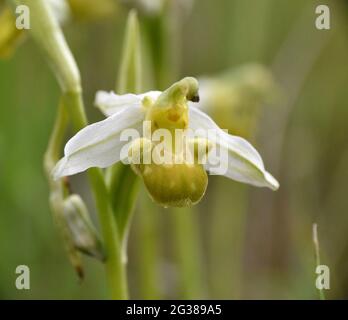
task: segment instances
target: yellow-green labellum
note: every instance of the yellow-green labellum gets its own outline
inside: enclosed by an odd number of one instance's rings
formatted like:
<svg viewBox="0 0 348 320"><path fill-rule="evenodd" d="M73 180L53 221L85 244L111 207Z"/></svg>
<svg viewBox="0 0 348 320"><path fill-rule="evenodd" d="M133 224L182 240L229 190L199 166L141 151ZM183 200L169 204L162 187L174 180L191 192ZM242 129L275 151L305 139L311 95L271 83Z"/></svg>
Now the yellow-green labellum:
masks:
<svg viewBox="0 0 348 320"><path fill-rule="evenodd" d="M159 204L165 207L184 207L191 206L199 202L204 195L208 184L208 179L207 174L202 165L198 164L185 164L166 164L160 165L152 164L132 165L133 169L137 168L135 171L141 176L148 191L154 201Z"/></svg>

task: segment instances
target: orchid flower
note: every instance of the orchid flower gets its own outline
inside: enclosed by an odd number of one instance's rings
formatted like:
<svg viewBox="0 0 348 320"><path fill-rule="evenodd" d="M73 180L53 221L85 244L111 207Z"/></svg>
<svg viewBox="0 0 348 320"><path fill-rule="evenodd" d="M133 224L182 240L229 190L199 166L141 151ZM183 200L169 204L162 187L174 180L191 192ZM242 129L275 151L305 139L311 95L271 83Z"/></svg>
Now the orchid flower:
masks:
<svg viewBox="0 0 348 320"><path fill-rule="evenodd" d="M99 91L96 95L96 105L107 116L105 120L89 125L81 130L67 142L64 151L64 156L57 164L53 173L55 179L81 172L91 167L106 168L124 159L127 155L122 155L122 148L128 148L130 161L135 172L141 176L152 198L158 203L165 206L187 206L197 203L203 196L207 186L207 176L206 171L212 174L221 174L231 179L260 187L268 187L275 191L280 186L274 177L266 171L261 157L252 145L241 137L230 135L220 128L216 124L208 115L193 105L198 101L198 83L196 79L188 77L176 83L163 92L153 91L137 95L133 94L118 95L112 92ZM180 164L133 163L131 154L136 144L140 149L142 162L146 152L153 150L159 142L150 141L144 136L143 124L150 120L152 133L158 129L166 129L171 132L180 129L194 133L190 141L200 145L205 144L204 150L210 162L189 164L185 162ZM127 129L134 129L139 132L139 136L130 141L122 139L122 133ZM211 151L212 147L224 151L227 157L221 157ZM222 173L216 168L223 164L226 168ZM214 131L214 135L206 136L207 131ZM179 151L174 150L175 158Z"/></svg>

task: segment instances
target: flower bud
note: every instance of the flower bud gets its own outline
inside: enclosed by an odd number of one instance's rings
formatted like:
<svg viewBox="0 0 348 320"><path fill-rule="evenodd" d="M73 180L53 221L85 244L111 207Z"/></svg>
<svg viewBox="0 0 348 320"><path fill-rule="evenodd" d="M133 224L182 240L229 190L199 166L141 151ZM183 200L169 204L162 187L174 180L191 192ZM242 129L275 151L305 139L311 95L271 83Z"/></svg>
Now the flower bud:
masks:
<svg viewBox="0 0 348 320"><path fill-rule="evenodd" d="M66 219L64 215L64 201L60 193L59 194L55 192L51 192L50 197L50 204L55 222L58 228L66 249L69 260L75 271L80 279L83 279L84 275L84 271L81 258L80 252L76 248L75 244L68 227Z"/></svg>
<svg viewBox="0 0 348 320"><path fill-rule="evenodd" d="M101 260L104 260L104 254L102 248L101 242L97 233L91 221L90 220L87 208L80 196L75 194L68 197L64 202L64 208L63 213L68 231L75 247L82 252L95 257Z"/></svg>

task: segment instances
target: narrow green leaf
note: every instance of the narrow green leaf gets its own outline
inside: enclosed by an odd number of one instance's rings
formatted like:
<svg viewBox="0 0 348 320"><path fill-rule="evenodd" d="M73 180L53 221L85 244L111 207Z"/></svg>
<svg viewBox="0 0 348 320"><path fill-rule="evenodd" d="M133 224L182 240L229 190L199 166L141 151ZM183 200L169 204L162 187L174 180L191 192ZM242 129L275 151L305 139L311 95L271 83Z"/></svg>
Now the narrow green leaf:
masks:
<svg viewBox="0 0 348 320"><path fill-rule="evenodd" d="M129 167L119 163L110 168L108 173L109 177L109 186L111 201L116 218L118 222L118 226L124 249L124 258L126 248L125 246L127 234L138 193L139 179ZM138 18L135 10L131 10L128 16L125 34L121 61L116 90L118 94L131 93L139 93L141 89L142 66L141 61L141 43Z"/></svg>
<svg viewBox="0 0 348 320"><path fill-rule="evenodd" d="M141 90L141 72L142 68L141 63L141 49L139 29L139 24L136 11L131 9L128 16L123 48L121 62L116 90L118 94L123 94L128 92L135 93L139 93Z"/></svg>

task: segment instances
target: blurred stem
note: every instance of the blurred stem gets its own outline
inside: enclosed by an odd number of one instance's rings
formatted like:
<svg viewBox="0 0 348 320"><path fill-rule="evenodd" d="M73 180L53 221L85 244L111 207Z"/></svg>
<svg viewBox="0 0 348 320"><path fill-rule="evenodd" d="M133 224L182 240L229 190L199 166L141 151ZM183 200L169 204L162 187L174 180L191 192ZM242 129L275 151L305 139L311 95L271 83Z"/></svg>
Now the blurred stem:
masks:
<svg viewBox="0 0 348 320"><path fill-rule="evenodd" d="M112 166L110 181L108 187L112 192L110 192L110 201L114 210L114 213L117 218L120 237L123 241L126 241L128 231L130 222L131 215L134 210L137 197L139 189L139 179L131 169L130 167L122 164Z"/></svg>
<svg viewBox="0 0 348 320"><path fill-rule="evenodd" d="M247 205L248 190L246 186L223 179L218 179L211 182L216 183L215 188L214 206L212 219L210 229L211 231L209 256L210 254L210 272L212 297L216 299L237 299L241 297L241 291L243 276L243 256L245 240ZM228 195L224 192L228 188Z"/></svg>
<svg viewBox="0 0 348 320"><path fill-rule="evenodd" d="M50 64L63 92L63 102L74 125L76 131L87 125L87 119L84 110L81 91L80 76L78 68L71 52L66 42L61 29L47 1L43 0L12 0L15 5L23 4L29 6L30 12L31 34L44 53ZM105 263L107 279L109 284L112 298L117 299L126 299L128 294L127 292L126 275L124 267L121 260L121 248L116 221L114 218L109 200L108 193L101 170L96 168L92 168L88 172L94 195L99 216L107 258Z"/></svg>
<svg viewBox="0 0 348 320"><path fill-rule="evenodd" d="M57 181L53 180L51 172L59 158L59 156L64 139L65 134L68 123L68 117L62 101L61 101L59 106L57 115L54 126L44 158L44 167L46 175L50 185L50 190L49 201L54 220L59 228L65 244L70 262L76 271L79 277L83 278L83 270L80 255L75 248L68 235L61 216L64 209L63 205L64 197L64 187L63 180L61 179Z"/></svg>
<svg viewBox="0 0 348 320"><path fill-rule="evenodd" d="M130 167L120 163L111 167L107 172L109 189L114 212L119 222L119 230L122 241L123 257L125 263L127 260L127 243L128 235L136 201L139 193L140 179L133 171ZM153 216L150 211L150 203L146 194L142 199L138 236L139 242L139 259L140 289L142 298L149 299L159 298L157 275L156 271L156 240L157 242L155 223ZM142 51L139 24L136 12L131 10L128 17L123 48L120 69L116 89L118 94L130 93L139 93L143 90L142 77L143 70L142 61Z"/></svg>
<svg viewBox="0 0 348 320"><path fill-rule="evenodd" d="M252 5L252 10L250 10L250 2L243 0L237 0L233 1L228 1L225 11L227 15L225 21L229 22L226 31L225 39L233 39L233 41L228 41L224 45L229 53L229 59L228 64L233 65L244 63L247 61L263 61L265 58L265 45L267 45L267 34L269 21L272 21L271 11L274 1L272 0L254 1ZM248 19L244 19L247 14ZM249 22L253 20L253 24ZM230 18L231 22L227 20Z"/></svg>
<svg viewBox="0 0 348 320"><path fill-rule="evenodd" d="M108 190L105 183L102 171L97 168L89 168L88 174L94 195L98 212L107 258L105 264L107 278L111 293L111 297L114 299L128 299L128 291L126 277L126 271L125 266L122 260L122 247L118 227L118 220L114 217L110 201ZM74 92L67 92L64 97L66 106L69 111L76 131L87 125L87 122L85 114L80 90Z"/></svg>
<svg viewBox="0 0 348 320"><path fill-rule="evenodd" d="M130 167L120 163L114 165L107 170L108 186L110 197L110 201L116 218L118 222L118 227L122 250L123 263L126 264L127 260L127 242L129 229L139 189L139 179L135 174ZM121 94L129 92L134 93L139 93L141 89L141 74L142 70L141 61L140 35L137 14L135 10L131 10L128 16L123 47L121 62L116 93Z"/></svg>
<svg viewBox="0 0 348 320"><path fill-rule="evenodd" d="M139 291L141 299L160 299L161 295L161 291L159 287L158 257L159 247L158 248L159 240L158 223L157 208L155 209L153 204L147 194L146 190L141 190L143 191L140 197L139 215L137 215L136 234L138 241L139 248L137 256L137 262L140 267L138 272L139 278Z"/></svg>
<svg viewBox="0 0 348 320"><path fill-rule="evenodd" d="M163 90L179 78L179 69L181 60L182 46L181 32L183 23L182 15L183 13L180 9L178 4L174 1L166 1L161 14L145 16L143 19L143 25L149 50L153 60L155 80L158 90Z"/></svg>
<svg viewBox="0 0 348 320"><path fill-rule="evenodd" d="M163 46L164 48L163 40L163 36L162 19L158 14L154 16L148 16L143 18L143 25L145 33L146 41L153 61L155 81L157 85L163 84L166 85L166 81L163 80L164 53ZM162 87L158 89L163 89Z"/></svg>
<svg viewBox="0 0 348 320"><path fill-rule="evenodd" d="M199 226L196 220L196 211L192 210L192 208L173 208L171 213L173 225L175 250L179 264L179 275L181 275L181 290L179 298L188 299L198 299L205 298L205 289L203 283L202 266L203 266L201 249L199 237Z"/></svg>
<svg viewBox="0 0 348 320"><path fill-rule="evenodd" d="M56 163L59 158L59 156L64 139L65 133L68 123L68 117L64 106L62 100L59 106L57 115L56 117L54 126L44 158L44 166L52 191L56 188L58 184L61 184L62 180L54 181L51 174L51 171L54 167Z"/></svg>
<svg viewBox="0 0 348 320"><path fill-rule="evenodd" d="M61 30L59 24L52 11L49 4L49 1L41 0L12 0L15 6L20 5L26 5L30 10L30 31L32 36L40 46L41 49L47 58L61 87L63 92L68 91L80 90L80 77L78 68Z"/></svg>
<svg viewBox="0 0 348 320"><path fill-rule="evenodd" d="M278 117L276 122L271 119L274 123L265 127L270 131L265 133L265 136L274 136L272 144L273 163L271 163L272 171L281 180L281 173L287 172L280 167L286 163L282 158L286 153L282 152L286 145L288 130L292 112L308 77L323 50L328 43L332 36L332 33L321 34L314 29L310 29L311 33L305 33L302 31L306 28L308 21L308 11L311 5L307 2L298 18L275 57L272 66L272 71L281 86L286 93L286 99L284 99L283 105L279 107ZM297 57L300 51L301 59L297 59ZM278 197L282 194L278 192ZM277 132L276 136L273 132Z"/></svg>
<svg viewBox="0 0 348 320"><path fill-rule="evenodd" d="M120 68L118 80L117 88L116 88L119 94L130 92L131 93L140 93L141 88L142 70L141 52L140 43L139 25L136 11L132 9L129 13L126 28L124 43L123 48Z"/></svg>
<svg viewBox="0 0 348 320"><path fill-rule="evenodd" d="M320 251L318 235L318 227L316 223L314 223L312 227L313 227L313 231L312 229L313 235L313 241L315 250L316 264L317 266L321 265L320 258ZM326 299L325 296L324 289L322 288L320 289L319 290L319 294L320 300L324 300Z"/></svg>

